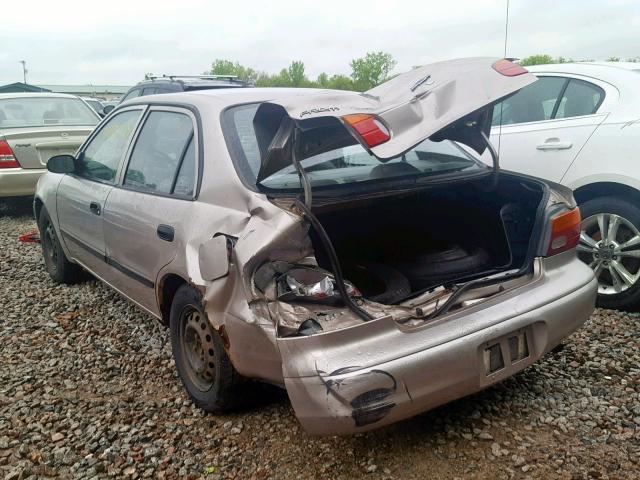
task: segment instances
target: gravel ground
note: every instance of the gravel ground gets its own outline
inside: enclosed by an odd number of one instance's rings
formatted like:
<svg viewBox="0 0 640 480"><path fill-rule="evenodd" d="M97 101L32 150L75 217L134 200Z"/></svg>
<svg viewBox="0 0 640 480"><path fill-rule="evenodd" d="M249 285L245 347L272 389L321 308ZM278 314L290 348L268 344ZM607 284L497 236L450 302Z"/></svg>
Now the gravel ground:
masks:
<svg viewBox="0 0 640 480"><path fill-rule="evenodd" d="M18 235L36 227L27 204L9 207L0 204L0 444L0 479L39 478L169 478L244 479L369 478L373 479L478 478L640 478L640 315L598 309L583 328L567 340L563 348L515 377L495 387L380 431L349 437L316 438L306 435L299 426L284 392L257 389L253 408L225 416L205 415L190 404L174 371L167 330L95 280L72 286L55 285L45 273L38 245L18 243Z"/></svg>

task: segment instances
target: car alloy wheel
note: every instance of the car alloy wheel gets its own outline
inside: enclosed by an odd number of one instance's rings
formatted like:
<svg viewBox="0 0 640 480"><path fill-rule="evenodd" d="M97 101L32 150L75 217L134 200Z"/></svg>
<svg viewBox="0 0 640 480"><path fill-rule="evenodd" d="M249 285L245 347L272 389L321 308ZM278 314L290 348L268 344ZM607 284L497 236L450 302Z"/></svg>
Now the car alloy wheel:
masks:
<svg viewBox="0 0 640 480"><path fill-rule="evenodd" d="M185 358L189 377L191 381L200 391L205 392L211 389L215 380L215 366L213 336L208 323L204 317L192 306L187 306L183 309L180 321L181 329L181 333L180 338L182 343L181 350Z"/></svg>
<svg viewBox="0 0 640 480"><path fill-rule="evenodd" d="M583 219L579 244L577 248L579 258L592 268L598 281L598 293L604 295L612 295L621 293L632 287L640 278L640 232L631 222L619 215L607 213L600 213Z"/></svg>

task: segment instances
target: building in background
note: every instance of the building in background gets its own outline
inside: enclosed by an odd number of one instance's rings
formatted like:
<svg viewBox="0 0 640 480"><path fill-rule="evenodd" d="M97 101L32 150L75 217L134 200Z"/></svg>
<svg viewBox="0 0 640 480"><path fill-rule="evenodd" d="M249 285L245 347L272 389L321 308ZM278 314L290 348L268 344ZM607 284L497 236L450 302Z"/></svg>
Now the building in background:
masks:
<svg viewBox="0 0 640 480"><path fill-rule="evenodd" d="M9 84L0 86L0 93L20 93L43 92L50 92L52 91L42 87L23 83L24 82L17 82Z"/></svg>
<svg viewBox="0 0 640 480"><path fill-rule="evenodd" d="M84 97L94 97L106 100L113 100L118 98L129 90L130 86L108 85L90 85L40 85L38 86L54 93L63 93L76 95Z"/></svg>

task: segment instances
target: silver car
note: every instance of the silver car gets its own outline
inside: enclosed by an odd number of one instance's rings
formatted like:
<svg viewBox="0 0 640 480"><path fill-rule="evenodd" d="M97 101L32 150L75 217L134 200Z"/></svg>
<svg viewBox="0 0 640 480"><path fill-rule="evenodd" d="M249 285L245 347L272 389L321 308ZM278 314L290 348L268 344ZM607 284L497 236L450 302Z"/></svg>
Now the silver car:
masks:
<svg viewBox="0 0 640 480"><path fill-rule="evenodd" d="M286 388L301 425L313 434L342 434L366 431L403 419L492 385L529 366L580 326L593 311L597 285L592 271L575 257L581 218L570 191L563 186L501 170L489 139L492 105L536 79L525 70L505 60L473 58L438 63L418 68L364 93L302 89L233 89L147 96L121 104L84 143L77 156L54 156L38 185L34 207L39 224L46 267L54 281L74 282L84 268L171 328L173 357L182 383L195 404L207 411L222 411L242 404L247 379L257 379ZM477 158L486 148L493 152L493 167L486 166Z"/></svg>
<svg viewBox="0 0 640 480"><path fill-rule="evenodd" d="M76 96L50 93L0 94L0 197L9 197L33 195L38 178L46 171L46 163L51 156L63 154L73 154L99 122L101 118L88 105Z"/></svg>

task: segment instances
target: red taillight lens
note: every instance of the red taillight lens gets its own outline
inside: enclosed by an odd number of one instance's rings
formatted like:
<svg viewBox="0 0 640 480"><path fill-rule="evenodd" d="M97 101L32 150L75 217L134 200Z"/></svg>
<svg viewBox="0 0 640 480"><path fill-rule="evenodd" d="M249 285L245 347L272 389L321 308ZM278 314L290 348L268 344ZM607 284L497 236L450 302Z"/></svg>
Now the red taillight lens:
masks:
<svg viewBox="0 0 640 480"><path fill-rule="evenodd" d="M506 59L502 59L495 62L492 66L493 69L502 75L511 77L521 75L529 72L525 68Z"/></svg>
<svg viewBox="0 0 640 480"><path fill-rule="evenodd" d="M20 167L20 165L15 157L13 152L11 148L6 141L0 139L0 169L5 168L13 168Z"/></svg>
<svg viewBox="0 0 640 480"><path fill-rule="evenodd" d="M571 210L563 212L551 218L551 236L547 252L547 256L551 256L571 249L577 246L579 240L581 228L581 217L579 209L577 207Z"/></svg>
<svg viewBox="0 0 640 480"><path fill-rule="evenodd" d="M343 121L354 129L359 135L367 146L371 148L386 142L390 139L390 132L385 126L375 115L365 114L353 114L341 117Z"/></svg>

